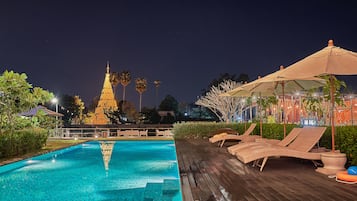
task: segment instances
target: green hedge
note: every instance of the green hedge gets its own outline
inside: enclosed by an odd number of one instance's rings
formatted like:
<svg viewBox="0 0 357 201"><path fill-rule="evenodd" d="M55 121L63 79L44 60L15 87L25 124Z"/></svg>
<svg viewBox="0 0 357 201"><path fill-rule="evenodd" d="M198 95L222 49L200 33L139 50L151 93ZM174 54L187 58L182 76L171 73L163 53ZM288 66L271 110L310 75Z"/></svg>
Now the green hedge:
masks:
<svg viewBox="0 0 357 201"><path fill-rule="evenodd" d="M188 123L177 123L173 125L173 131L176 139L187 138L194 139L201 138L208 138L214 135L214 131L223 128L231 128L235 130L241 134L249 127L251 123L226 123L218 122L220 123L212 122L190 122ZM271 139L283 139L283 125L277 124L262 124L263 137ZM252 134L260 135L260 123L255 123L257 124ZM291 131L295 127L298 125L292 124L287 124L286 127L287 133Z"/></svg>
<svg viewBox="0 0 357 201"><path fill-rule="evenodd" d="M11 131L6 131L0 134L0 158L5 158L17 156L25 154L31 152L39 150L44 146L47 140L48 135L48 131L44 129L23 129L25 130L21 130L10 132Z"/></svg>
<svg viewBox="0 0 357 201"><path fill-rule="evenodd" d="M190 122L188 123L177 123L173 125L173 132L176 139L204 139L208 138L212 136L216 130L223 128L231 128L241 133L242 133L246 130L244 129L249 127L250 123L245 124L243 123L229 123L201 122ZM348 161L348 165L357 165L357 126L337 126L336 129L335 142L336 150L340 150L342 153L346 153ZM275 139L283 139L283 124L262 124L263 136L264 138ZM327 127L326 131L322 137L319 142L319 146L324 147L331 149L331 127ZM286 126L287 134L295 127L299 127L298 125L292 124L287 124ZM252 134L259 135L260 133L260 126L258 122Z"/></svg>
<svg viewBox="0 0 357 201"><path fill-rule="evenodd" d="M357 127L355 126L338 126L337 128L336 126L335 137L335 148L336 150L340 150L342 153L346 153L348 161L351 165L357 165ZM328 129L329 132L325 132L324 138L328 135L327 140L328 138L329 147L331 147L331 129Z"/></svg>

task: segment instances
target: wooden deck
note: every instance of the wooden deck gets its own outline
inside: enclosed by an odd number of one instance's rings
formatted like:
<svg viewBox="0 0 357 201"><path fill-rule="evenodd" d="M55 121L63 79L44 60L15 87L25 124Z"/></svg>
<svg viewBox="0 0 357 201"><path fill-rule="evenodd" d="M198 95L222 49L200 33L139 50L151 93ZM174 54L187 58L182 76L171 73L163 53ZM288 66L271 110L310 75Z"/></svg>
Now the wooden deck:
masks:
<svg viewBox="0 0 357 201"><path fill-rule="evenodd" d="M283 158L269 159L262 173L256 168L244 164L228 153L226 147L220 148L208 142L208 140L176 140L176 147L181 178L184 201L215 201L213 200L227 201L248 200L246 201L261 200L319 200L323 201L334 200L357 200L357 184L352 185L340 183L331 178L316 172L312 161L290 158ZM228 146L235 143L227 143Z"/></svg>

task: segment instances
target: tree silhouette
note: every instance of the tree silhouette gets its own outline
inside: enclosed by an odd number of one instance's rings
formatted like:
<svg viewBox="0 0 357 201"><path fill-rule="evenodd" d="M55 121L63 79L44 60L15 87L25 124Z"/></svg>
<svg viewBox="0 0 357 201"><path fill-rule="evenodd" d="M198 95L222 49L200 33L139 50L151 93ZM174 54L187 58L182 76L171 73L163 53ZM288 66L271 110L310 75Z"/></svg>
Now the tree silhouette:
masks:
<svg viewBox="0 0 357 201"><path fill-rule="evenodd" d="M157 108L157 103L158 93L158 89L161 83L161 81L159 80L155 80L154 83L156 91L156 92L155 96L156 94L155 99L155 108Z"/></svg>
<svg viewBox="0 0 357 201"><path fill-rule="evenodd" d="M126 87L131 81L131 75L129 71L122 71L119 75L119 79L121 84L123 87L123 101L125 101Z"/></svg>
<svg viewBox="0 0 357 201"><path fill-rule="evenodd" d="M147 89L147 80L143 78L138 78L135 80L136 84L136 90L139 94L140 95L139 104L139 112L141 112L142 102L142 93L146 91Z"/></svg>

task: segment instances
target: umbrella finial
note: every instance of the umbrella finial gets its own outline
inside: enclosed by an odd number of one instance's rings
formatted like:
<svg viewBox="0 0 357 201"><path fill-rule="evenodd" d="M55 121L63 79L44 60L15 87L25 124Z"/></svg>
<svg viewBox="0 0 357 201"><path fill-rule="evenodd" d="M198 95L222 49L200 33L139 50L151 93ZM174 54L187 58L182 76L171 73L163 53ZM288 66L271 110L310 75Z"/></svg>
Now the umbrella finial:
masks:
<svg viewBox="0 0 357 201"><path fill-rule="evenodd" d="M262 77L259 75L258 78L259 79Z"/></svg>
<svg viewBox="0 0 357 201"><path fill-rule="evenodd" d="M282 64L280 67L280 70L283 70L284 68L284 66Z"/></svg>
<svg viewBox="0 0 357 201"><path fill-rule="evenodd" d="M333 40L329 40L328 42L328 46L334 46Z"/></svg>

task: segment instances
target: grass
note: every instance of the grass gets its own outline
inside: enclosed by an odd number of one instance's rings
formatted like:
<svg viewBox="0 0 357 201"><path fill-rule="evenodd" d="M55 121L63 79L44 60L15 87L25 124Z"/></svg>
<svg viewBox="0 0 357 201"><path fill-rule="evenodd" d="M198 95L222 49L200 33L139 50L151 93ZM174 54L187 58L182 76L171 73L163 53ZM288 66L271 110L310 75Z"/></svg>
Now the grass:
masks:
<svg viewBox="0 0 357 201"><path fill-rule="evenodd" d="M88 141L89 140L48 140L45 147L42 148L40 152L44 151L45 152L53 151L59 149L71 146Z"/></svg>
<svg viewBox="0 0 357 201"><path fill-rule="evenodd" d="M34 152L29 153L22 155L17 156L9 158L4 158L0 159L0 165L3 165L11 163L38 155L46 153L63 148L71 146L87 141L89 140L48 140L46 144L41 150Z"/></svg>

